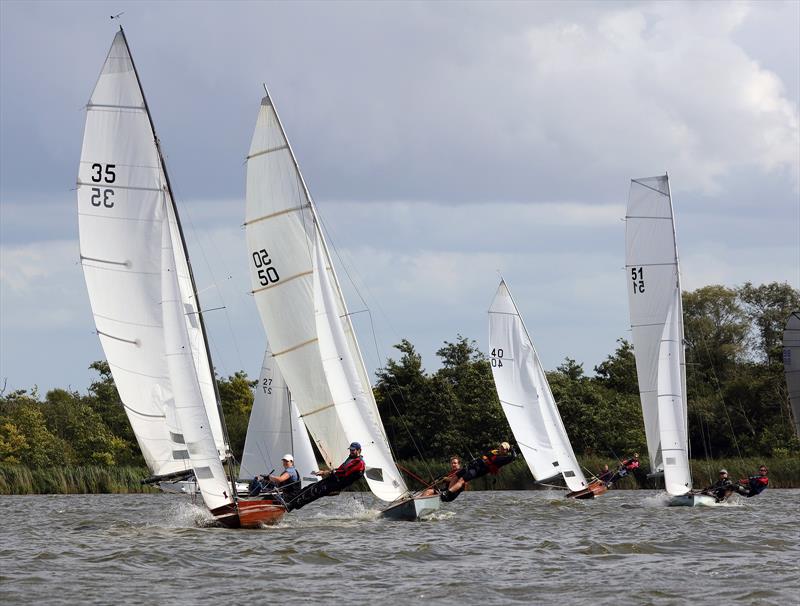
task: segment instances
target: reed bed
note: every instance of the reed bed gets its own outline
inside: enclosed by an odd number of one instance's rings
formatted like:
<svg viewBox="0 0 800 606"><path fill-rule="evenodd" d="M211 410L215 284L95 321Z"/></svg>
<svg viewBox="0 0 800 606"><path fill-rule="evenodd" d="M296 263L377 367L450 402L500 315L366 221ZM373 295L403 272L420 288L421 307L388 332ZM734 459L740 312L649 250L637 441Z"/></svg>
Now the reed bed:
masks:
<svg viewBox="0 0 800 606"><path fill-rule="evenodd" d="M140 480L150 475L148 469L140 467L67 466L48 468L29 468L25 466L0 464L0 495L17 494L90 494L113 493L141 493L158 492L154 488L141 485Z"/></svg>
<svg viewBox="0 0 800 606"><path fill-rule="evenodd" d="M144 493L157 492L156 488L141 485L140 480L150 474L144 467L69 466L50 468L31 468L21 465L0 464L0 495L21 494L91 494L114 493ZM800 488L800 458L796 457L701 460L691 460L694 487L704 487L716 480L719 469L728 469L731 478L735 480L755 474L761 463L769 467L770 488ZM502 469L497 476L488 475L470 483L469 490L527 490L548 489L548 485L538 484L533 478L524 460L518 459ZM432 478L444 475L448 468L447 462L415 459L398 462L410 488L416 489L428 484ZM616 489L660 488L659 480L647 479L645 470L649 468L648 459L642 458L642 473L624 478L615 483ZM617 463L609 458L591 457L578 457L587 477L599 472L603 464L608 464L613 470ZM349 490L368 490L366 482L362 479Z"/></svg>

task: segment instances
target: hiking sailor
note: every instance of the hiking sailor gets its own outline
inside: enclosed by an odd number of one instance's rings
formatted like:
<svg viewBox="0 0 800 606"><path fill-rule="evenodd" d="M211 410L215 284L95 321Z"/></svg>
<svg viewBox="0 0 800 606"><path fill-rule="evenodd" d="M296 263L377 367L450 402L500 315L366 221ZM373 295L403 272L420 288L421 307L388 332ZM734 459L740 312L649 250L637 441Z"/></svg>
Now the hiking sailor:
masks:
<svg viewBox="0 0 800 606"><path fill-rule="evenodd" d="M450 458L450 470L448 474L434 482L435 487L431 487L422 492L420 496L434 496L438 491L441 501L448 502L455 500L466 488L466 482L456 475L462 468L461 461L459 457L455 455Z"/></svg>
<svg viewBox="0 0 800 606"><path fill-rule="evenodd" d="M269 475L268 478L272 485L279 489L284 499L288 501L296 495L301 489L300 477L298 472L294 465L293 454L287 453L282 458L282 464L285 470L279 475Z"/></svg>
<svg viewBox="0 0 800 606"><path fill-rule="evenodd" d="M768 477L768 468L764 465L760 465L758 475L751 476L747 479L740 479L735 488L738 494L748 497L753 497L759 494L768 487L769 480Z"/></svg>
<svg viewBox="0 0 800 606"><path fill-rule="evenodd" d="M307 504L332 493L337 493L349 486L362 477L365 472L365 464L361 452L361 445L357 442L352 442L349 447L349 456L338 468L331 470L314 471L314 474L323 478L321 481L312 484L303 489L291 499L287 499L287 507L289 511L301 508Z"/></svg>
<svg viewBox="0 0 800 606"><path fill-rule="evenodd" d="M497 475L501 467L511 462L516 458L516 454L511 447L508 442L501 442L497 448L472 461L456 472L458 480L448 487L447 492L451 493L455 491L460 492L463 490L465 484L470 481L488 474Z"/></svg>

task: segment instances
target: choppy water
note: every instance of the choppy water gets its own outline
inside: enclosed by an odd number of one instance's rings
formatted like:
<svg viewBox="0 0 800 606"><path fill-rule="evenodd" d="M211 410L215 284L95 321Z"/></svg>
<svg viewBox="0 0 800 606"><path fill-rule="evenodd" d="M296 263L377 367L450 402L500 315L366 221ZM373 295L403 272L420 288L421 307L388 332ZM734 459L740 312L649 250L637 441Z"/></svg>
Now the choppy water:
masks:
<svg viewBox="0 0 800 606"><path fill-rule="evenodd" d="M467 492L432 519L419 523L378 521L371 496L349 494L324 500L289 515L278 526L260 530L228 530L204 526L205 510L176 495L0 496L0 602L7 604L219 604L312 603L333 604L405 604L424 600L439 604L684 604L688 602L791 605L800 603L800 490L771 490L738 506L715 508L666 508L658 492L646 491L613 491L594 501L568 501L557 492Z"/></svg>

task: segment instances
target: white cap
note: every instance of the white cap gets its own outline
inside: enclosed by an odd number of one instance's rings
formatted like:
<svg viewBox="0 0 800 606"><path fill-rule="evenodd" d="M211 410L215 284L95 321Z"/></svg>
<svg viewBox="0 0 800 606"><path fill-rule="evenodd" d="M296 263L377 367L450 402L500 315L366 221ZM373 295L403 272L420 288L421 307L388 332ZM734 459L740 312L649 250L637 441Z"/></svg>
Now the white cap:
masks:
<svg viewBox="0 0 800 606"><path fill-rule="evenodd" d="M282 460L285 460L290 462L294 462L294 458L293 458L292 454L285 454L284 456L283 454Z"/></svg>

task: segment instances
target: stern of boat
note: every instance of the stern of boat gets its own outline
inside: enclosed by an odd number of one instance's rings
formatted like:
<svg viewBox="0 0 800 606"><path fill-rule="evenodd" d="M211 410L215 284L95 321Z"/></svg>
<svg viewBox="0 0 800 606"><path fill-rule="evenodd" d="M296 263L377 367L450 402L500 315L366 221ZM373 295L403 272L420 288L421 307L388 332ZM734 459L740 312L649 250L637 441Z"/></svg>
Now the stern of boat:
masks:
<svg viewBox="0 0 800 606"><path fill-rule="evenodd" d="M434 513L439 510L441 502L438 493L430 496L416 496L402 500L392 505L381 511L379 517L386 519L401 521L417 521Z"/></svg>

